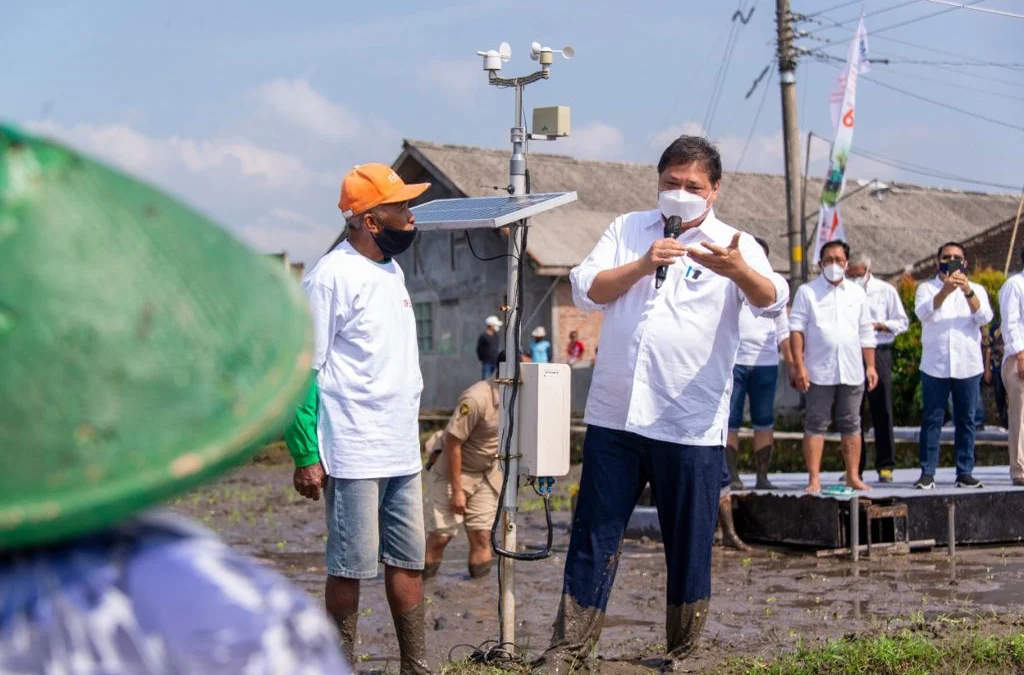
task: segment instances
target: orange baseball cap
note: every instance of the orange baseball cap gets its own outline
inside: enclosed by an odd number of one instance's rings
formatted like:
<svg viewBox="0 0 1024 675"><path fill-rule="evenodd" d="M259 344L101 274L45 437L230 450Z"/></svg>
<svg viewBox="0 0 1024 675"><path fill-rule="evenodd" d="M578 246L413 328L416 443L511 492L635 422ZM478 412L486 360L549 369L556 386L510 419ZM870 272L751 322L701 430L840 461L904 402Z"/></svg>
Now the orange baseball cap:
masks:
<svg viewBox="0 0 1024 675"><path fill-rule="evenodd" d="M354 167L344 178L341 184L339 207L346 219L365 212L381 204L399 203L413 200L421 195L430 187L430 183L406 184L392 168L383 164L371 163Z"/></svg>

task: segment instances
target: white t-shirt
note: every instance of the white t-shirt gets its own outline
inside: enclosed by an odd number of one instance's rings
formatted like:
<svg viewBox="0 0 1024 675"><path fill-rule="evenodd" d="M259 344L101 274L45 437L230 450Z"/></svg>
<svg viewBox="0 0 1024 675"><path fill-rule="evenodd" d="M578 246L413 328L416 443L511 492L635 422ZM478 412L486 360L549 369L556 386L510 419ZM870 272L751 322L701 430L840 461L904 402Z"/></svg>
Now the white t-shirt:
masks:
<svg viewBox="0 0 1024 675"><path fill-rule="evenodd" d="M779 345L790 336L788 317L784 311L773 318L755 316L748 306L744 305L740 310L739 323L740 340L736 356L736 364L742 366L779 366Z"/></svg>
<svg viewBox="0 0 1024 675"><path fill-rule="evenodd" d="M348 479L396 477L420 472L418 414L423 383L419 365L414 313L401 268L394 260L379 264L356 252L347 240L323 257L301 282L310 304L314 325L314 348L313 367L317 372L319 392L318 435L321 460L328 475Z"/></svg>

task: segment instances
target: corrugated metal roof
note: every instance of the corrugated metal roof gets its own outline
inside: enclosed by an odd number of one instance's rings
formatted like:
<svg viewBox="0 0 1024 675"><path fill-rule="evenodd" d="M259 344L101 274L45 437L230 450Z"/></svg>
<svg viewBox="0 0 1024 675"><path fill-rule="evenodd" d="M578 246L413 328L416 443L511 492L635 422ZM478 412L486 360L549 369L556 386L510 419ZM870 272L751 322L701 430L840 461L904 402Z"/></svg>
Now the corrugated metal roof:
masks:
<svg viewBox="0 0 1024 675"><path fill-rule="evenodd" d="M868 187L840 203L852 249L871 255L876 273L883 276L902 272L947 240L970 238L1015 215L1017 195L966 192L887 182L889 189L879 192ZM542 273L560 274L582 261L614 218L626 212L656 208L657 173L654 165L584 160L558 155L531 153L528 161L533 192L576 191L580 201L533 218L528 244L529 253ZM786 275L788 270L785 182L780 174L725 173L715 211L722 221L769 242L773 267ZM509 151L409 140L403 145L408 156L427 165L427 169L466 196L494 195L493 187L507 185ZM823 181L811 178L808 183L807 215L815 214ZM848 195L859 186L850 179L845 190ZM810 219L809 228L812 232L815 219Z"/></svg>

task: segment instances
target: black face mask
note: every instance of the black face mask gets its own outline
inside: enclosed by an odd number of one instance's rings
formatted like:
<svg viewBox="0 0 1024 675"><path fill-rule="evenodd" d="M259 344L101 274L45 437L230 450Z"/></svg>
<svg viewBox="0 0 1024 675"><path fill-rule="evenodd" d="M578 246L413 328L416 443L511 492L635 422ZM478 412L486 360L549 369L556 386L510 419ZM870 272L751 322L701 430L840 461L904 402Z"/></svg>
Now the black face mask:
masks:
<svg viewBox="0 0 1024 675"><path fill-rule="evenodd" d="M376 244L384 256L388 258L392 258L406 251L412 244L417 232L415 227L410 230L397 230L381 226L380 231L376 234L371 234Z"/></svg>

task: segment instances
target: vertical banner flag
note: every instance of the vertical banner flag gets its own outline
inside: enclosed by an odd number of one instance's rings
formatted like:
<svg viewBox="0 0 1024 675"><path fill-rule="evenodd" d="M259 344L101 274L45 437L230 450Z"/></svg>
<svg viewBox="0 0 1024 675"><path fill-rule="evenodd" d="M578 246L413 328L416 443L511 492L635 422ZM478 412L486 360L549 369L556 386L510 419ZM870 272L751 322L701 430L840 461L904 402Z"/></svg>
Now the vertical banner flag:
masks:
<svg viewBox="0 0 1024 675"><path fill-rule="evenodd" d="M868 49L866 31L862 15L856 33L850 46L846 65L838 76L836 89L830 95L830 110L835 133L830 155L829 167L822 194L817 224L809 253L813 260L817 262L821 245L832 240L846 240L845 231L837 203L845 184L845 172L851 147L855 121L855 103L858 75L868 71Z"/></svg>

